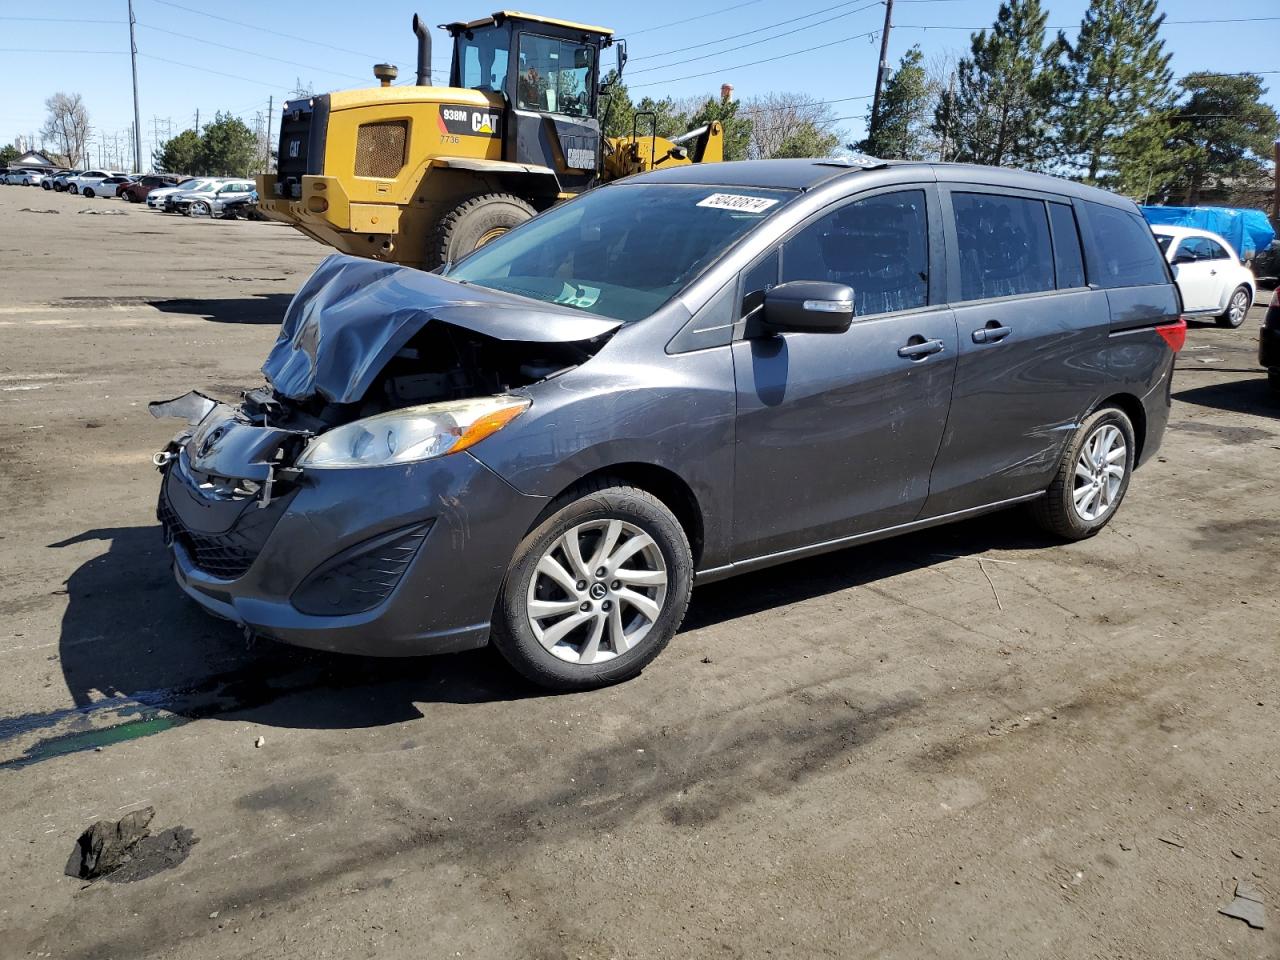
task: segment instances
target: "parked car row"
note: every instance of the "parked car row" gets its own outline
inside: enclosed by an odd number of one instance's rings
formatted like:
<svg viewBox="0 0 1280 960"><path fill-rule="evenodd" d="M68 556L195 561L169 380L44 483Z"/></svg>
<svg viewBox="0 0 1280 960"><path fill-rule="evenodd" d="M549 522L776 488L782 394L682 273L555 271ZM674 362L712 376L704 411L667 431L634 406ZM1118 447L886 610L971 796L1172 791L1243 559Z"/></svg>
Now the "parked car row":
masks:
<svg viewBox="0 0 1280 960"><path fill-rule="evenodd" d="M206 216L231 219L253 216L257 195L254 182L247 178L215 177L195 177L161 173L140 175L102 169L46 171L15 168L0 175L0 183L39 187L88 197L121 198L134 203L146 202L150 208L192 216Z"/></svg>

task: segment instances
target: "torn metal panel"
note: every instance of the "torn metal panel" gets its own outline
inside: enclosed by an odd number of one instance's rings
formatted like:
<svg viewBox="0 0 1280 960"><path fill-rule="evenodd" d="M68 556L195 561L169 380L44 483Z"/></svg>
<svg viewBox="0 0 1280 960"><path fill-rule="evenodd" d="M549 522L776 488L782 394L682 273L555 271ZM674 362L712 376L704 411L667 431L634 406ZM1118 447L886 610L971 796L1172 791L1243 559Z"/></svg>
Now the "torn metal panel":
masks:
<svg viewBox="0 0 1280 960"><path fill-rule="evenodd" d="M334 254L322 264L294 298L287 311L279 336L262 369L277 394L297 401L319 395L331 403L348 404L360 400L394 356L432 319L501 341L541 344L586 342L606 336L621 326L619 322L464 284L413 269Z"/></svg>
<svg viewBox="0 0 1280 960"><path fill-rule="evenodd" d="M219 405L217 401L196 391L191 391L186 394L167 401L155 401L148 404L148 409L152 416L159 419L172 417L185 419L189 425L194 426L200 423L210 411Z"/></svg>

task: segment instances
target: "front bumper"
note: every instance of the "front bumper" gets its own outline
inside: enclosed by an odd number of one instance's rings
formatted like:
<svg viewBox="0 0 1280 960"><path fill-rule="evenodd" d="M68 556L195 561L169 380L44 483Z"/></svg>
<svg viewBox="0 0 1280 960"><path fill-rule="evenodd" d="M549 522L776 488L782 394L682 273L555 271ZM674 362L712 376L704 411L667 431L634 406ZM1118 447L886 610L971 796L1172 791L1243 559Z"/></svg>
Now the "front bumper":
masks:
<svg viewBox="0 0 1280 960"><path fill-rule="evenodd" d="M190 472L185 450L164 467L160 511L178 585L209 612L281 642L331 651L376 656L405 656L449 652L485 645L497 595L516 546L546 502L543 498L523 496L468 453L398 467L305 471L294 489L261 508L256 498L241 502L209 501ZM336 609L352 607L343 591L359 585L358 578L324 578L325 572L370 544L395 539L404 530L412 533L396 541L403 561L394 571L394 587L370 609L327 615L314 612L327 591ZM364 567L385 574L386 557L373 552ZM209 548L220 541L228 545L225 554Z"/></svg>

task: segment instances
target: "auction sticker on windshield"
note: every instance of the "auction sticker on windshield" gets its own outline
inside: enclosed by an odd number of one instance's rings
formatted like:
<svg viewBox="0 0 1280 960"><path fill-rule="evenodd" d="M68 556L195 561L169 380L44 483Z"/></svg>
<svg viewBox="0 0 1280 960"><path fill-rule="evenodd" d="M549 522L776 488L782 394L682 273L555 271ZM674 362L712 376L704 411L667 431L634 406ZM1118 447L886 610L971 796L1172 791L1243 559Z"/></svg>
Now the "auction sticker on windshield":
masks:
<svg viewBox="0 0 1280 960"><path fill-rule="evenodd" d="M729 210L750 213L761 213L779 202L777 198L766 198L743 195L717 193L711 195L695 204L700 207Z"/></svg>

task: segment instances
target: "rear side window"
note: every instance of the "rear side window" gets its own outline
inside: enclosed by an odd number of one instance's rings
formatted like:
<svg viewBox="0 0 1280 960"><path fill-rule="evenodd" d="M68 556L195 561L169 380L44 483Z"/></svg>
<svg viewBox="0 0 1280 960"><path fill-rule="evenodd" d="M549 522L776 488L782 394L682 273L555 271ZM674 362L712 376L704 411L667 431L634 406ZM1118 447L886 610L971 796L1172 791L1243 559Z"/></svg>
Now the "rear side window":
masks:
<svg viewBox="0 0 1280 960"><path fill-rule="evenodd" d="M1086 283L1082 251L1074 213L1070 205L1052 202L1048 206L1052 232L1057 289L1065 289L1083 287Z"/></svg>
<svg viewBox="0 0 1280 960"><path fill-rule="evenodd" d="M1168 283L1163 260L1149 225L1138 214L1088 201L1090 251L1093 279L1103 287L1124 287Z"/></svg>
<svg viewBox="0 0 1280 960"><path fill-rule="evenodd" d="M913 309L928 304L928 238L925 193L917 189L879 195L847 204L803 228L783 246L782 281L817 280L844 284L854 288L857 314L863 316Z"/></svg>
<svg viewBox="0 0 1280 960"><path fill-rule="evenodd" d="M962 300L976 300L1049 291L1055 288L1053 252L1044 201L1023 198L972 193L952 193L960 261Z"/></svg>
<svg viewBox="0 0 1280 960"><path fill-rule="evenodd" d="M1222 245L1211 239L1206 238L1202 241L1207 250L1208 259L1220 260L1221 259L1229 259L1229 255L1226 250Z"/></svg>

